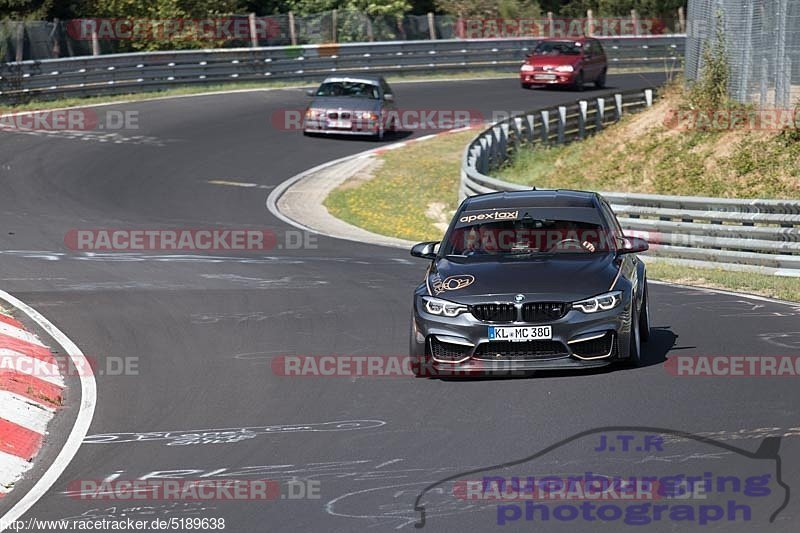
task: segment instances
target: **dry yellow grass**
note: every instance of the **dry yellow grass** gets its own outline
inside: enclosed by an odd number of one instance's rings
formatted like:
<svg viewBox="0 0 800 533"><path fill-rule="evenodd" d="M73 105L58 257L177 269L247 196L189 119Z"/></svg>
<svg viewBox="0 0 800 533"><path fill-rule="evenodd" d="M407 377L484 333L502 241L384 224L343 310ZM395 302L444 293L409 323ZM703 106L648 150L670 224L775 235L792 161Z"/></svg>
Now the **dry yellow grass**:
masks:
<svg viewBox="0 0 800 533"><path fill-rule="evenodd" d="M560 147L539 147L521 151L512 163L496 173L499 177L514 182L545 187L563 187L630 192L745 198L800 198L800 141L785 134L768 131L747 131L737 130L705 131L674 129L667 124L670 111L679 109L684 101L680 86L670 86L662 94L662 98L649 110L628 117L597 135L582 142Z"/></svg>

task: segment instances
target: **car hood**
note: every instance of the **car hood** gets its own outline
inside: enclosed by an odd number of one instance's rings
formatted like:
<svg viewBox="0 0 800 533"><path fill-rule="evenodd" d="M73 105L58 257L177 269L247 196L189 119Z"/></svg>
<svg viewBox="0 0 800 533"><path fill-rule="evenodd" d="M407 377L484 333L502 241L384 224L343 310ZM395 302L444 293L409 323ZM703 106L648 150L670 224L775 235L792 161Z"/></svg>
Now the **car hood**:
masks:
<svg viewBox="0 0 800 533"><path fill-rule="evenodd" d="M376 111L380 110L380 100L373 100L364 98L352 97L315 97L311 102L309 107L323 109L335 109L368 111Z"/></svg>
<svg viewBox="0 0 800 533"><path fill-rule="evenodd" d="M554 255L540 258L462 263L446 259L439 260L432 266L428 276L428 287L432 294L441 298L467 304L490 300L497 301L512 300L516 294L523 294L527 301L575 301L609 291L619 271L620 264L613 252L604 254Z"/></svg>
<svg viewBox="0 0 800 533"><path fill-rule="evenodd" d="M576 64L581 60L580 56L569 55L565 55L543 55L529 56L524 63L535 66L549 66L572 65Z"/></svg>

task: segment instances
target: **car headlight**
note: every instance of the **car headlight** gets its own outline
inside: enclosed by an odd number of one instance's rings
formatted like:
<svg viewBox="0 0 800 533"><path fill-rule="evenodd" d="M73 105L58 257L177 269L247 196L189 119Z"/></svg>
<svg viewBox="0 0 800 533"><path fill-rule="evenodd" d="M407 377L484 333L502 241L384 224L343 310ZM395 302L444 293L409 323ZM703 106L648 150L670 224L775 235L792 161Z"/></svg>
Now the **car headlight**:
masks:
<svg viewBox="0 0 800 533"><path fill-rule="evenodd" d="M560 72L573 72L575 68L571 65L561 65L556 67L555 66L555 71Z"/></svg>
<svg viewBox="0 0 800 533"><path fill-rule="evenodd" d="M325 110L321 109L309 108L306 112L306 118L309 119L324 118L325 114Z"/></svg>
<svg viewBox="0 0 800 533"><path fill-rule="evenodd" d="M371 120L374 121L379 119L379 115L373 112L365 111L355 111L354 114L357 119Z"/></svg>
<svg viewBox="0 0 800 533"><path fill-rule="evenodd" d="M531 65L527 64L523 64L520 70L523 72L529 72L534 70L534 67Z"/></svg>
<svg viewBox="0 0 800 533"><path fill-rule="evenodd" d="M464 305L440 299L427 296L423 296L422 299L424 303L426 311L431 314L441 316L454 317L460 314L468 311L468 307Z"/></svg>
<svg viewBox="0 0 800 533"><path fill-rule="evenodd" d="M603 311L607 311L619 306L622 300L622 291L613 291L573 303L572 302L572 307L577 309L585 313L593 313Z"/></svg>

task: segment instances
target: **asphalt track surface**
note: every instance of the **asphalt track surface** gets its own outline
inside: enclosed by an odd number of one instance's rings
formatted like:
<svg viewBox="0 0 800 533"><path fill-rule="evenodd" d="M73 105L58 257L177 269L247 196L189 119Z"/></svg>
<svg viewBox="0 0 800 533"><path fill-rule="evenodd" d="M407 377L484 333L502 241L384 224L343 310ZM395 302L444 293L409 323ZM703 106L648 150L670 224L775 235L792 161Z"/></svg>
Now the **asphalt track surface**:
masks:
<svg viewBox="0 0 800 533"><path fill-rule="evenodd" d="M90 356L137 359L138 375L97 375L98 403L89 435L285 426L284 431L251 430L212 444L172 437L146 441L85 443L60 479L24 517L101 519L195 517L225 517L227 531L349 531L413 529L415 499L425 487L465 472L524 458L575 434L608 426L652 426L707 435L745 451L734 451L706 442L676 438L661 454L599 453L597 434L587 435L580 451L566 444L544 458L508 467L503 475L544 475L625 470L634 475L650 467L698 472L723 466L733 476L759 462L750 455L767 435L783 435L780 450L782 478L790 487L800 487L800 389L795 378L689 378L669 375L664 359L679 355L800 354L800 308L723 294L655 284L650 287L653 339L646 347L647 365L637 369L544 374L518 379L438 380L383 378L288 378L274 375L269 362L278 355L398 355L406 352L411 294L426 265L402 251L319 236L315 248L260 253L202 254L179 258L157 253L91 255L66 249L63 236L71 228L267 228L281 237L290 228L265 210L265 197L275 185L314 165L378 146L367 140L304 138L299 132L276 130L269 119L273 111L305 105L304 91L291 89L118 104L111 109L139 111L139 128L102 143L100 135L0 133L0 286L42 312ZM293 501L133 502L80 500L66 494L70 480L141 477L158 471L164 476L283 480L295 477L320 481L320 498ZM575 92L521 91L515 79L397 84L399 107L418 109L518 110L576 99ZM447 483L424 494L428 531L554 530L623 529L619 522L556 521L497 524L497 502L477 506L455 498ZM791 499L773 523L741 530L796 531L800 505ZM610 76L609 84L622 90L659 84L662 75ZM705 525L664 520L650 525L651 529L739 530L724 521ZM361 426L341 431L308 431L303 424L361 420ZM40 463L50 461L68 427L55 426ZM26 480L0 506L3 512L31 486ZM260 188L208 184L210 180L256 183ZM79 399L69 396L63 426ZM784 500L775 491L770 498L774 509ZM460 479L481 479L477 472Z"/></svg>

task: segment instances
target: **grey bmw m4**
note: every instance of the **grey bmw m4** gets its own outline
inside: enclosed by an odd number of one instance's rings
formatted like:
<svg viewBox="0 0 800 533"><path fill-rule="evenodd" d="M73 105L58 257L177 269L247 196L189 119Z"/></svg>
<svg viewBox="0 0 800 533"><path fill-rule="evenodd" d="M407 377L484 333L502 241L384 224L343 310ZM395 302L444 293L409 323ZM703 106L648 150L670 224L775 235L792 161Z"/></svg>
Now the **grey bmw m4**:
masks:
<svg viewBox="0 0 800 533"><path fill-rule="evenodd" d="M416 375L451 375L551 369L578 369L604 366L616 362L638 365L641 361L641 343L650 337L650 321L645 264L635 255L648 249L647 240L626 236L607 201L598 193L566 190L533 190L529 191L491 193L467 198L458 208L442 241L415 244L410 255L431 260L423 282L415 290L410 338L410 354L417 364L413 365Z"/></svg>

